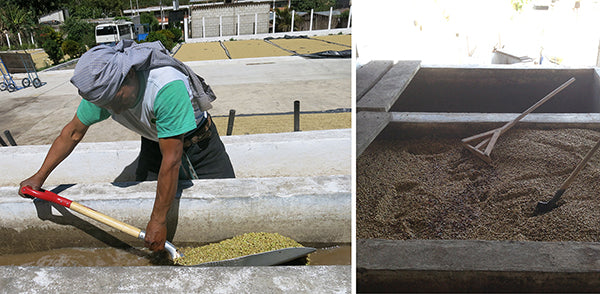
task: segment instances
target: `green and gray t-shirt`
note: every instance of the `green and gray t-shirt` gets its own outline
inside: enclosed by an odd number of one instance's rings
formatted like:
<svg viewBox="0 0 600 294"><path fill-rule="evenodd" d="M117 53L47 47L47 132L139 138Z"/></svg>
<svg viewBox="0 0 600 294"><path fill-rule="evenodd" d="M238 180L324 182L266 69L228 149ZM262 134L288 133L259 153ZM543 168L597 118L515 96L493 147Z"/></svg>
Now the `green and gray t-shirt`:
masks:
<svg viewBox="0 0 600 294"><path fill-rule="evenodd" d="M164 138L184 134L195 129L197 125L206 117L206 112L196 111L200 113L195 114L190 100L192 96L187 76L173 67L163 67L137 73L140 81L140 90L137 102L135 106L119 114L113 113L106 109L96 106L83 98L77 110L77 116L82 123L88 126L106 119L112 116L113 119L129 129L151 140L156 141L160 138Z"/></svg>

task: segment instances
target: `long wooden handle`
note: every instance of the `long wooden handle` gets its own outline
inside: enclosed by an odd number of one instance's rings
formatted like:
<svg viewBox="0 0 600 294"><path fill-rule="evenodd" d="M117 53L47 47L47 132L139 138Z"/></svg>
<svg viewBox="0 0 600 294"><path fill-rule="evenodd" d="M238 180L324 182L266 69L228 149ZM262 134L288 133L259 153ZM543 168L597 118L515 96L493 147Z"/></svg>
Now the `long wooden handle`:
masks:
<svg viewBox="0 0 600 294"><path fill-rule="evenodd" d="M575 78L571 77L573 78L570 79L554 90L541 99L536 103L532 106L519 115L518 117L504 125L504 126L500 128L501 130L500 134L504 133L506 131L528 114L530 113L540 106L559 92L561 91L575 81Z"/></svg>
<svg viewBox="0 0 600 294"><path fill-rule="evenodd" d="M52 202L71 209L75 211L125 233L136 238L140 238L141 229L135 227L110 217L76 202L60 196L50 191L37 191L28 186L26 186L21 189L22 193L38 198Z"/></svg>
<svg viewBox="0 0 600 294"><path fill-rule="evenodd" d="M574 179L578 173L585 165L600 146L600 140L598 140L598 141L595 145L586 155L580 162L570 175L563 183L559 188L559 190L565 190L571 183Z"/></svg>
<svg viewBox="0 0 600 294"><path fill-rule="evenodd" d="M145 231L110 217L76 202L60 196L50 191L37 191L28 186L21 187L21 193L55 203L70 209L116 229L136 238L141 239L145 239ZM182 255L173 244L168 241L163 245L173 259L183 256Z"/></svg>
<svg viewBox="0 0 600 294"><path fill-rule="evenodd" d="M125 233L136 238L140 238L141 229L125 223L103 214L74 201L70 204L70 209L82 214L93 219Z"/></svg>

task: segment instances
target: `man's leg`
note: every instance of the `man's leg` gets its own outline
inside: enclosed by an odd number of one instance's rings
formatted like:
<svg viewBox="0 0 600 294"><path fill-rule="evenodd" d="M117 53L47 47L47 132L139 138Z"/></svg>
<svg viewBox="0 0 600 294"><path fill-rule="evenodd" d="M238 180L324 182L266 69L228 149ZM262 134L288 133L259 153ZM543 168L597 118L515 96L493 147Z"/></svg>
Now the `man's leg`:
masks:
<svg viewBox="0 0 600 294"><path fill-rule="evenodd" d="M190 146L190 147L184 150L188 156L191 163L196 171L198 178L202 179L225 178L235 178L235 174L230 159L220 138L215 125L213 121L209 129L211 133L210 137Z"/></svg>
<svg viewBox="0 0 600 294"><path fill-rule="evenodd" d="M143 181L147 179L148 173L149 171L158 174L162 158L158 142L155 142L151 140L141 137L141 147L139 156L138 161L138 166L136 170L136 181Z"/></svg>

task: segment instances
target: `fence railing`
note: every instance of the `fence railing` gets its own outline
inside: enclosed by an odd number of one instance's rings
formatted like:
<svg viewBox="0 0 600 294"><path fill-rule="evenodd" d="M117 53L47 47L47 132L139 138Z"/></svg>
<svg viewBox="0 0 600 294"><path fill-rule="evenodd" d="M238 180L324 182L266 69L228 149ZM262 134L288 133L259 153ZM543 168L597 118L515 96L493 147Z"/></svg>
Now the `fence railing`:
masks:
<svg viewBox="0 0 600 294"><path fill-rule="evenodd" d="M184 19L184 37L186 42L200 42L231 39L231 38L242 39L263 38L267 36L275 36L283 34L290 34L295 35L301 32L308 33L319 31L325 31L329 33L350 32L352 21L352 7L350 7L347 20L345 19L334 18L334 12L332 6L329 11L321 12L316 12L312 10L309 12L299 12L291 11L292 18L289 30L277 30L277 16L273 14L272 20L265 21L264 17L257 14L249 15L223 16L217 17L204 17L193 20L192 34L190 34L190 19ZM301 20L296 20L296 15L303 18Z"/></svg>

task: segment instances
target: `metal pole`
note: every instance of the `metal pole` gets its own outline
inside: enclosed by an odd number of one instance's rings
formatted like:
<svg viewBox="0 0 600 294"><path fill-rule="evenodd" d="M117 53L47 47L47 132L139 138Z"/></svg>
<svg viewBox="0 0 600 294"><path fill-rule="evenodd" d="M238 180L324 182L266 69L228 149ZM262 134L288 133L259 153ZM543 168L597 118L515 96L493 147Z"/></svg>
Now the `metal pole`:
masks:
<svg viewBox="0 0 600 294"><path fill-rule="evenodd" d="M254 29L254 33L256 36L257 32L258 24L258 19L257 15L259 14L255 13Z"/></svg>
<svg viewBox="0 0 600 294"><path fill-rule="evenodd" d="M292 13L291 28L291 32L295 31L294 30L294 24L295 10L293 10Z"/></svg>
<svg viewBox="0 0 600 294"><path fill-rule="evenodd" d="M161 21L161 28L164 29L165 29L165 25L164 24L165 20L165 16L164 11L162 5L162 0L160 1L160 5Z"/></svg>
<svg viewBox="0 0 600 294"><path fill-rule="evenodd" d="M18 32L18 37L20 46L22 46L22 42L20 32Z"/></svg>
<svg viewBox="0 0 600 294"><path fill-rule="evenodd" d="M352 7L350 7L348 21L347 28L350 28L350 26L352 15Z"/></svg>
<svg viewBox="0 0 600 294"><path fill-rule="evenodd" d="M222 16L219 16L219 36L222 37Z"/></svg>
<svg viewBox="0 0 600 294"><path fill-rule="evenodd" d="M184 40L187 44L188 41L189 31L188 17L186 17L188 16L184 17Z"/></svg>
<svg viewBox="0 0 600 294"><path fill-rule="evenodd" d="M206 37L205 32L205 18L203 15L202 20L202 37L204 38Z"/></svg>
<svg viewBox="0 0 600 294"><path fill-rule="evenodd" d="M300 101L296 100L295 102L294 100L294 132L299 131L300 131L299 115L300 113Z"/></svg>
<svg viewBox="0 0 600 294"><path fill-rule="evenodd" d="M275 33L276 31L276 12L277 11L273 10L273 26L272 33Z"/></svg>
<svg viewBox="0 0 600 294"><path fill-rule="evenodd" d="M238 13L237 18L237 34L239 37L240 33L240 16Z"/></svg>
<svg viewBox="0 0 600 294"><path fill-rule="evenodd" d="M11 47L11 46L8 34L6 32L5 34L7 39L9 50Z"/></svg>
<svg viewBox="0 0 600 294"><path fill-rule="evenodd" d="M5 130L4 133L7 139L11 145L12 146L17 146L17 144L13 137L12 136L9 130Z"/></svg>
<svg viewBox="0 0 600 294"><path fill-rule="evenodd" d="M134 14L134 12L132 4L132 0L130 0L131 15L132 17Z"/></svg>
<svg viewBox="0 0 600 294"><path fill-rule="evenodd" d="M331 28L332 14L332 9L334 8L330 7L329 21L328 26L328 30L332 29Z"/></svg>
<svg viewBox="0 0 600 294"><path fill-rule="evenodd" d="M226 135L228 136L232 135L233 127L234 126L235 112L236 112L235 109L230 109L229 114L227 131Z"/></svg>
<svg viewBox="0 0 600 294"><path fill-rule="evenodd" d="M312 31L313 25L313 15L314 9L311 9L310 20L309 32L310 31Z"/></svg>

